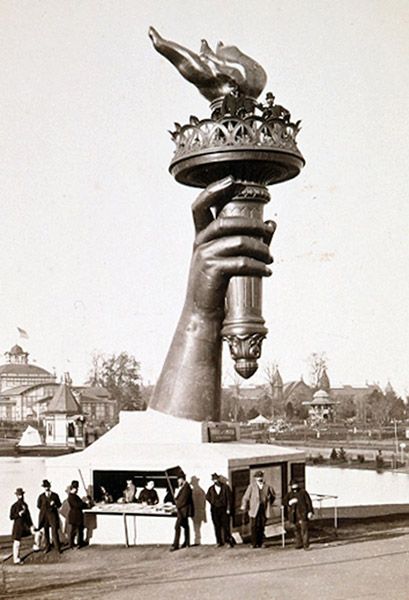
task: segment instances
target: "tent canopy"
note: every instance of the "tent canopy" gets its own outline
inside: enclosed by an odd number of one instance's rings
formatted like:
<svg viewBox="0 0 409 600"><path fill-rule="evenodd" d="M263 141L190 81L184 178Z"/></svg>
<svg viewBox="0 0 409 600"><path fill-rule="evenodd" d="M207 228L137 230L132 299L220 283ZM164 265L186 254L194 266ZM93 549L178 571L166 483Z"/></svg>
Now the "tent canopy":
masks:
<svg viewBox="0 0 409 600"><path fill-rule="evenodd" d="M43 444L41 437L37 429L29 425L23 433L21 438L17 445L21 447L30 447L39 446Z"/></svg>
<svg viewBox="0 0 409 600"><path fill-rule="evenodd" d="M256 417L247 422L250 424L266 424L270 422L269 419L268 419L261 414L260 414Z"/></svg>

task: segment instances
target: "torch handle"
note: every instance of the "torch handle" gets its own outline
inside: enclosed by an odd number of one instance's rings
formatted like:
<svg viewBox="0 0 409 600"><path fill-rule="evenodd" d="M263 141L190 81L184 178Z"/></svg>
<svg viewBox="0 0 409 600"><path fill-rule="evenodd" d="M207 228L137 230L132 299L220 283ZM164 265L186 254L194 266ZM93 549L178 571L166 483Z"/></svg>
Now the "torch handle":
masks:
<svg viewBox="0 0 409 600"><path fill-rule="evenodd" d="M261 354L261 348L262 342L268 332L262 314L262 277L237 276L231 278L227 293L225 315L222 330L223 339L227 341L229 346L231 355L235 363L235 369L243 378L250 378L258 368L257 361ZM245 188L230 202L220 211L219 216L224 218L235 217L246 217L263 223L263 213L264 205L271 199L265 186L246 182Z"/></svg>

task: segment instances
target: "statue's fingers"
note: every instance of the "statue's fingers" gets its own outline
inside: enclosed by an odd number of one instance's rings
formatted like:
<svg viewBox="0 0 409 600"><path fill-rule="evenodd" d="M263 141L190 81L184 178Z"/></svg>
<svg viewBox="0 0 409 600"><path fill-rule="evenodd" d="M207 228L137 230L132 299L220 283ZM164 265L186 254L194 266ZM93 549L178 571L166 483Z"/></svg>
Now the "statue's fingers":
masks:
<svg viewBox="0 0 409 600"><path fill-rule="evenodd" d="M198 233L208 226L214 219L211 209L213 207L219 210L232 199L235 194L243 188L243 184L236 183L232 176L226 178L211 184L203 191L199 195L192 206L192 212L196 233Z"/></svg>
<svg viewBox="0 0 409 600"><path fill-rule="evenodd" d="M220 262L218 266L223 274L230 276L259 276L266 277L270 276L272 272L263 262L251 257L243 256L238 256L236 257L229 257Z"/></svg>
<svg viewBox="0 0 409 600"><path fill-rule="evenodd" d="M226 236L239 235L244 233L250 236L259 237L265 240L270 230L260 221L250 219L243 217L219 217L214 220L204 229L197 234L195 244L198 245Z"/></svg>
<svg viewBox="0 0 409 600"><path fill-rule="evenodd" d="M269 248L262 240L248 236L240 236L233 236L221 238L210 242L201 246L200 250L204 258L211 260L218 257L222 260L224 257L235 256L240 256L254 258L270 265L273 261L270 253Z"/></svg>
<svg viewBox="0 0 409 600"><path fill-rule="evenodd" d="M150 26L148 32L148 34L154 45L156 47L164 40L153 26Z"/></svg>

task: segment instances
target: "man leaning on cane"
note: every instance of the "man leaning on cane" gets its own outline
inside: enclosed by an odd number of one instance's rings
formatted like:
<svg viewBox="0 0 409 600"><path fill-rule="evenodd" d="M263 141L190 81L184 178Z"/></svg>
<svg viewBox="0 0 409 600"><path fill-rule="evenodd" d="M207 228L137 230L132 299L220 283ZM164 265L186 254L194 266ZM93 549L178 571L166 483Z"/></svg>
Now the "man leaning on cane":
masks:
<svg viewBox="0 0 409 600"><path fill-rule="evenodd" d="M313 518L314 512L311 499L308 493L305 489L302 489L297 481L294 480L290 482L290 491L284 499L284 505L287 513L288 519L295 527L295 548L298 549L304 548L306 551L309 547L309 528L308 524L309 520Z"/></svg>
<svg viewBox="0 0 409 600"><path fill-rule="evenodd" d="M263 545L265 524L267 519L270 515L270 508L275 500L275 492L273 488L264 481L264 473L258 470L254 475L254 479L247 488L242 500L241 510L248 512L250 518L251 536L251 540L253 548L261 548Z"/></svg>

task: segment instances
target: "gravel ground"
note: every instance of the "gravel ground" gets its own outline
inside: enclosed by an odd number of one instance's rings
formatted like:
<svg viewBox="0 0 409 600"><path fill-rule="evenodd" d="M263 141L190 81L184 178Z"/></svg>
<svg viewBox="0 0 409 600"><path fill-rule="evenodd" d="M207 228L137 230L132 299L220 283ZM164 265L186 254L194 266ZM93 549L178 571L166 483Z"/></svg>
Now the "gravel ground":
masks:
<svg viewBox="0 0 409 600"><path fill-rule="evenodd" d="M247 545L239 545L232 549L206 546L194 547L171 553L166 546L145 546L127 548L118 546L92 546L79 550L66 550L59 556L53 551L46 555L27 551L23 566L14 566L9 558L1 563L0 597L9 599L52 600L102 599L107 600L132 600L147 597L160 600L209 599L216 600L284 600L298 598L302 600L361 600L366 599L409 600L409 576L407 568L409 556L409 520L401 519L358 524L343 523L337 535L331 528L313 530L311 550L296 550L290 539L284 550L278 543L268 543L263 549L253 549ZM0 543L4 558L9 542Z"/></svg>

